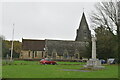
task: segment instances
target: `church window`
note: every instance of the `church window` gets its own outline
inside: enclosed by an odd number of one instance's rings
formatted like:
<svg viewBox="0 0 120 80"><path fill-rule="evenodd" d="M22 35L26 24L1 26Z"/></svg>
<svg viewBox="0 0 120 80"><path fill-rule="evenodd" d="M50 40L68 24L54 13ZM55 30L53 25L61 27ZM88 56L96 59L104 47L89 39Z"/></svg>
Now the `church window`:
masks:
<svg viewBox="0 0 120 80"><path fill-rule="evenodd" d="M37 57L37 51L35 51L35 57Z"/></svg>
<svg viewBox="0 0 120 80"><path fill-rule="evenodd" d="M43 56L43 51L42 53L42 58Z"/></svg>
<svg viewBox="0 0 120 80"><path fill-rule="evenodd" d="M30 50L28 53L28 57L30 57Z"/></svg>

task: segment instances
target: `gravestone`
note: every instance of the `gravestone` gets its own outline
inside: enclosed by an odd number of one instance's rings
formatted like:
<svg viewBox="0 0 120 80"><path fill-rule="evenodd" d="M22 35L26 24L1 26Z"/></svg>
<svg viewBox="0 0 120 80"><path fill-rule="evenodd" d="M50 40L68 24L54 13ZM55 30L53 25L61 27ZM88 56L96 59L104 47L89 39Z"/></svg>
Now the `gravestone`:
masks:
<svg viewBox="0 0 120 80"><path fill-rule="evenodd" d="M93 36L92 39L92 59L90 59L88 60L86 66L85 64L84 69L104 69L106 67L102 66L101 65L101 61L100 60L96 58L96 39L97 41L96 37Z"/></svg>

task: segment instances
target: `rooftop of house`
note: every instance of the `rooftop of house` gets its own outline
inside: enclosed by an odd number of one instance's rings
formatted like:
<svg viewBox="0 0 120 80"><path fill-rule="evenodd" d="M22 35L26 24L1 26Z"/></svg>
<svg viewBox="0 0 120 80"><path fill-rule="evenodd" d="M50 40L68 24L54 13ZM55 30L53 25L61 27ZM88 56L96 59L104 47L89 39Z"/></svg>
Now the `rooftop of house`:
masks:
<svg viewBox="0 0 120 80"><path fill-rule="evenodd" d="M29 39L22 39L22 50L26 50L39 51L44 51L45 45L45 40L41 40Z"/></svg>

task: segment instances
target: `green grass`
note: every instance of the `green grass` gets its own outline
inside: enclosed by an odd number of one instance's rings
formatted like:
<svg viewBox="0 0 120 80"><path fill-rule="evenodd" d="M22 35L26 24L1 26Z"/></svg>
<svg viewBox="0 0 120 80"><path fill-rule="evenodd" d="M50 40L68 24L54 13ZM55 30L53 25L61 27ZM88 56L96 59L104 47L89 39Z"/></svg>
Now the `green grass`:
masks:
<svg viewBox="0 0 120 80"><path fill-rule="evenodd" d="M11 64L19 64L30 65L34 65L39 64L39 61L15 61ZM86 63L81 62L83 63L79 62L56 62L61 65L64 64L80 64L81 65ZM5 61L3 61L3 64L5 64Z"/></svg>
<svg viewBox="0 0 120 80"><path fill-rule="evenodd" d="M104 70L94 71L88 72L72 71L64 71L60 69L79 69L86 63L76 62L59 62L57 63L61 65L40 65L38 62L39 61L16 61L11 65L4 65L2 68L3 72L2 73L2 77L5 78L118 78L118 66L116 65L105 65L106 69ZM74 64L72 65L62 65L63 64ZM75 64L81 64L79 65L73 65ZM22 62L22 66L21 64Z"/></svg>

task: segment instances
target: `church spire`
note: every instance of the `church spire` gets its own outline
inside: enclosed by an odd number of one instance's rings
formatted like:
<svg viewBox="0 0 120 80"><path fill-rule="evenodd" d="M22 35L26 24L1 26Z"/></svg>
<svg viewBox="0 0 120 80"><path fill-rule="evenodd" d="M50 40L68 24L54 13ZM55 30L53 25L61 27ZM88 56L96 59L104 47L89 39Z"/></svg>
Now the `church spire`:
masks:
<svg viewBox="0 0 120 80"><path fill-rule="evenodd" d="M85 16L85 13L83 12L82 16L79 27L80 30L80 27L84 27L88 28L88 24ZM85 25L87 26L82 26Z"/></svg>
<svg viewBox="0 0 120 80"><path fill-rule="evenodd" d="M90 41L91 39L91 33L89 29L85 15L85 13L83 11L82 17L80 22L79 29L77 29L77 35L75 40L78 41L84 41L82 42L86 41Z"/></svg>

